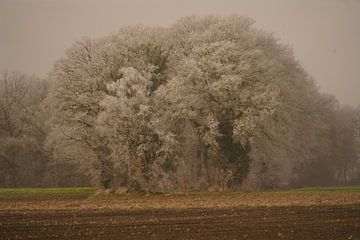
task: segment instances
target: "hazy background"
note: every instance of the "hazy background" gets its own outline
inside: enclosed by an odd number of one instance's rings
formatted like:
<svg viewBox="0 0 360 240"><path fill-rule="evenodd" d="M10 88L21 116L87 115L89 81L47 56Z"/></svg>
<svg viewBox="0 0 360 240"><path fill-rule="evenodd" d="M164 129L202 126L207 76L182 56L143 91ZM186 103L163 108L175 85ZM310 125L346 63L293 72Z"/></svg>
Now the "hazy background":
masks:
<svg viewBox="0 0 360 240"><path fill-rule="evenodd" d="M74 41L84 36L100 37L116 31L122 26L135 24L162 25L169 25L181 17L195 14L199 15L214 14L225 15L235 13L253 18L256 22L256 26L270 32L274 32L275 36L294 48L297 59L301 61L306 70L314 77L323 91L336 95L342 103L349 104L356 106L360 104L360 0L354 0L216 0L121 0L117 1L113 0L0 0L0 69L8 68L20 71L27 74L36 74L44 77L51 69L54 61L64 55L65 49L69 48Z"/></svg>

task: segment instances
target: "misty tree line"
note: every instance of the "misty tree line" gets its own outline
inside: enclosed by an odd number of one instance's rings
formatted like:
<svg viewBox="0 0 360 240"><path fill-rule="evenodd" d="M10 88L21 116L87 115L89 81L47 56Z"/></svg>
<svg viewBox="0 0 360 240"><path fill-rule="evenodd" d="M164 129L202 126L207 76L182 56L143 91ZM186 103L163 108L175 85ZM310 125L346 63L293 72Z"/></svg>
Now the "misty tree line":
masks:
<svg viewBox="0 0 360 240"><path fill-rule="evenodd" d="M186 17L167 28L135 26L122 28L118 33L99 39L84 39L75 43L57 63L46 80L7 71L0 78L0 187L47 186L75 186L96 185L103 188L115 188L123 186L133 190L158 191L181 190L205 190L218 191L274 188L284 186L314 186L360 184L360 108L341 106L334 97L320 92L316 84L295 59L290 48L280 43L270 34L254 28L252 19L232 15L227 17L210 16L204 17Z"/></svg>

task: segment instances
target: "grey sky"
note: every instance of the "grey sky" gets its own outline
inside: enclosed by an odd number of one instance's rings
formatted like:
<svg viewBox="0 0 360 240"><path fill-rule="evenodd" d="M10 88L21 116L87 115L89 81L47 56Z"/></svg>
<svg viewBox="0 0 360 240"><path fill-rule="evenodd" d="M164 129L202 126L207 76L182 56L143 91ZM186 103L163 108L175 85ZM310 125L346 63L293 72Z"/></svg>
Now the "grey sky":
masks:
<svg viewBox="0 0 360 240"><path fill-rule="evenodd" d="M83 36L98 37L117 31L121 26L136 24L148 24L167 25L172 23L180 17L191 15L217 14L222 15L235 13L253 18L256 22L256 26L270 32L274 32L275 36L293 47L297 58L301 61L306 70L314 77L323 91L336 95L343 104L360 105L360 0L216 0L94 0L0 0L0 69L7 68L18 70L25 73L45 76L51 69L54 61L64 55L64 51L76 40Z"/></svg>

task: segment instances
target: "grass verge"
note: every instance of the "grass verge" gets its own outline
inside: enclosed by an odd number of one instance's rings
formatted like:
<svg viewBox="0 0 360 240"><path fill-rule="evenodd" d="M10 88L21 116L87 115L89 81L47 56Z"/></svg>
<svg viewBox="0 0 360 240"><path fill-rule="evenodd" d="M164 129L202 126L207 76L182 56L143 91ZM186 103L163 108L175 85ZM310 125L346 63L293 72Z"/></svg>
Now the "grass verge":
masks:
<svg viewBox="0 0 360 240"><path fill-rule="evenodd" d="M23 197L30 196L28 197L47 196L62 196L67 195L75 196L73 195L80 196L89 196L95 193L96 189L92 187L84 187L80 188L0 188L0 197L20 197L25 196Z"/></svg>
<svg viewBox="0 0 360 240"><path fill-rule="evenodd" d="M212 192L190 191L186 192L178 191L160 194L131 193L124 193L118 194L114 193L110 194L106 194L100 193L91 195L88 199L99 200L129 200L144 199L144 200L152 198L154 199L165 198L178 198L180 199L184 197L201 198L211 198L234 197L241 197L239 198L247 197L270 198L282 196L284 197L292 195L296 196L297 195L311 196L322 195L330 195L338 193L346 193L353 194L360 193L360 186L352 186L350 187L328 187L306 188L301 188L285 190L264 191L252 192Z"/></svg>
<svg viewBox="0 0 360 240"><path fill-rule="evenodd" d="M98 191L94 188L64 188L30 189L0 189L0 210L12 209L33 210L48 210L61 209L74 210L78 209L109 210L140 210L163 209L182 209L207 208L271 207L300 206L329 206L360 205L360 194L359 187L344 188L313 188L293 189L286 191L250 192L176 192L161 194L129 193L125 193L117 194L106 191ZM55 195L55 199L50 197Z"/></svg>
<svg viewBox="0 0 360 240"><path fill-rule="evenodd" d="M360 186L347 186L343 187L313 187L305 188L291 189L284 192L294 193L298 193L296 192L303 193L317 193L336 192L346 192L351 193L356 192L360 192Z"/></svg>

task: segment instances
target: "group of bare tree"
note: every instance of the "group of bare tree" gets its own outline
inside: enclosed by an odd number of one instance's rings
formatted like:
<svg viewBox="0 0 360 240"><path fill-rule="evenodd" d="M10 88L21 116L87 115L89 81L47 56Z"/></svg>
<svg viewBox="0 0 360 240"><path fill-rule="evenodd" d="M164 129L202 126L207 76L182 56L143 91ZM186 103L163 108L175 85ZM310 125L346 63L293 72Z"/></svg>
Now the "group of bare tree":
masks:
<svg viewBox="0 0 360 240"><path fill-rule="evenodd" d="M68 162L54 162L52 158L53 154L46 149L45 145L48 134L48 123L51 113L51 109L45 105L45 101L48 95L50 86L50 82L31 76L27 76L17 72L4 71L0 77L0 187L32 187L55 186L73 186L84 184L89 184L89 180L82 179L83 182L79 181L82 177L73 171L74 167Z"/></svg>
<svg viewBox="0 0 360 240"><path fill-rule="evenodd" d="M75 43L66 53L66 57L56 63L48 81L7 72L2 77L0 83L0 186L75 186L95 184L103 188L125 187L134 190L156 191L183 190L206 190L217 191L274 188L284 186L308 186L339 185L360 183L360 108L342 107L334 97L320 93L315 83L295 59L291 50L277 41L272 35L254 28L252 19L235 16L185 17L169 27L125 27L115 34L96 40L84 39Z"/></svg>

